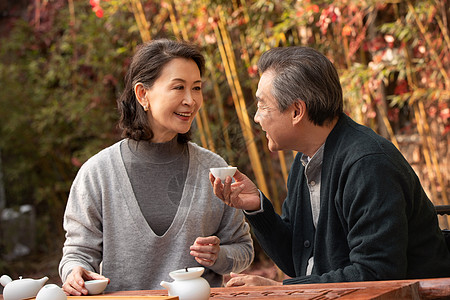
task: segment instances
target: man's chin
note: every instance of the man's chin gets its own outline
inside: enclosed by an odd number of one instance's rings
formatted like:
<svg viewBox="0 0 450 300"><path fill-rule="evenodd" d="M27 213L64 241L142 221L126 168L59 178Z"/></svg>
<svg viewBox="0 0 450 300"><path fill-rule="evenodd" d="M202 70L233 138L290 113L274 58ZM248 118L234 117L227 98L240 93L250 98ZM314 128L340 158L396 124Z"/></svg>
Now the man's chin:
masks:
<svg viewBox="0 0 450 300"><path fill-rule="evenodd" d="M274 152L275 152L279 150L278 147L271 142L269 140L268 145L268 147L269 151Z"/></svg>

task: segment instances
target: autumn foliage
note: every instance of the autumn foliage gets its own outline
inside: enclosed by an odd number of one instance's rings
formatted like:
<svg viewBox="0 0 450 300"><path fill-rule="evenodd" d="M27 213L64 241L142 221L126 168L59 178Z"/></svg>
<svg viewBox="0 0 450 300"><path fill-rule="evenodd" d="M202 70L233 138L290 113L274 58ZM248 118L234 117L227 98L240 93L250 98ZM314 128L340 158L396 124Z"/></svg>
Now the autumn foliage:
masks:
<svg viewBox="0 0 450 300"><path fill-rule="evenodd" d="M204 106L197 117L195 141L221 155L251 177L267 192L279 210L285 193L285 181L294 154L287 152L270 153L267 149L265 137L252 119L255 111L254 96L258 79L257 60L265 50L279 46L304 45L316 48L332 60L340 73L345 99L345 111L357 121L370 127L393 142L404 154L415 169L434 204L449 204L450 158L448 154L450 134L450 4L447 0L401 1L341 0L337 1L187 0L157 1L135 0L55 0L51 1L30 1L25 11L13 6L7 18L3 18L2 24L6 29L0 37L0 146L7 207L12 207L27 203L35 205L39 218L41 248L49 247L62 237L61 220L70 185L79 167L92 155L120 138L116 128L117 116L115 102L123 87L123 77L135 48L141 42L162 37L188 40L200 46L207 60L207 71L204 77Z"/></svg>

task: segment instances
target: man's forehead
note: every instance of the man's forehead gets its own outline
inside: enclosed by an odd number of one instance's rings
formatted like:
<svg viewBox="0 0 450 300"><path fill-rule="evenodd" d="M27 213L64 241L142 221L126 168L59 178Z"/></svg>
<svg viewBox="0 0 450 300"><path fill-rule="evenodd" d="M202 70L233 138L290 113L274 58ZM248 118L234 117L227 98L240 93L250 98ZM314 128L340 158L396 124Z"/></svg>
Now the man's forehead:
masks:
<svg viewBox="0 0 450 300"><path fill-rule="evenodd" d="M266 98L270 96L270 93L272 85L273 78L275 74L273 74L273 72L266 71L261 75L260 80L258 84L258 88L255 95L258 102L264 102Z"/></svg>

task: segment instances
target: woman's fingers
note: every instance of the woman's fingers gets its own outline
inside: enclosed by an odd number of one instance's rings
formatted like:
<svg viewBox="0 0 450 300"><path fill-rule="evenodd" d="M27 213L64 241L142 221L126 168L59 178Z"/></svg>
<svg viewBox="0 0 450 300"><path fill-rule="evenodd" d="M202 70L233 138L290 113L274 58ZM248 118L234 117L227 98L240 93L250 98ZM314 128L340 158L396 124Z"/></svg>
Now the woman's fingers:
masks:
<svg viewBox="0 0 450 300"><path fill-rule="evenodd" d="M210 236L206 237L198 237L194 243L190 248L190 254L195 257L196 261L203 265L208 266L212 266L217 259L220 251L220 239L216 236Z"/></svg>

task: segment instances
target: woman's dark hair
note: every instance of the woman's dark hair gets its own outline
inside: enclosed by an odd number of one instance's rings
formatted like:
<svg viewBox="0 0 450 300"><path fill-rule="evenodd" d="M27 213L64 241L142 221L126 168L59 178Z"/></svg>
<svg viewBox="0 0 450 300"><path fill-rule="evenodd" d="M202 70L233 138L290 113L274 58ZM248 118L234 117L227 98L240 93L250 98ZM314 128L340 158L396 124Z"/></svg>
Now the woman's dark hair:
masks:
<svg viewBox="0 0 450 300"><path fill-rule="evenodd" d="M309 120L319 126L323 125L326 121L331 121L343 112L343 101L342 90L338 74L332 63L321 53L311 48L296 46L290 47L274 48L264 53L258 62L258 69L261 74L267 71L275 73L272 85L272 93L278 104L279 111L283 112L296 101L301 100L305 102L308 112Z"/></svg>
<svg viewBox="0 0 450 300"><path fill-rule="evenodd" d="M165 65L175 58L183 58L192 60L197 64L201 77L204 71L205 61L203 56L195 46L186 42L182 42L165 39L159 39L140 45L133 57L125 78L125 85L124 90L118 100L118 109L120 113L119 127L122 131L122 137L130 138L137 141L142 140L151 140L154 135L148 121L146 112L137 100L134 90L136 83L142 83L145 89L149 89L160 76ZM184 134L178 134L178 142L185 143L190 140L190 130Z"/></svg>

